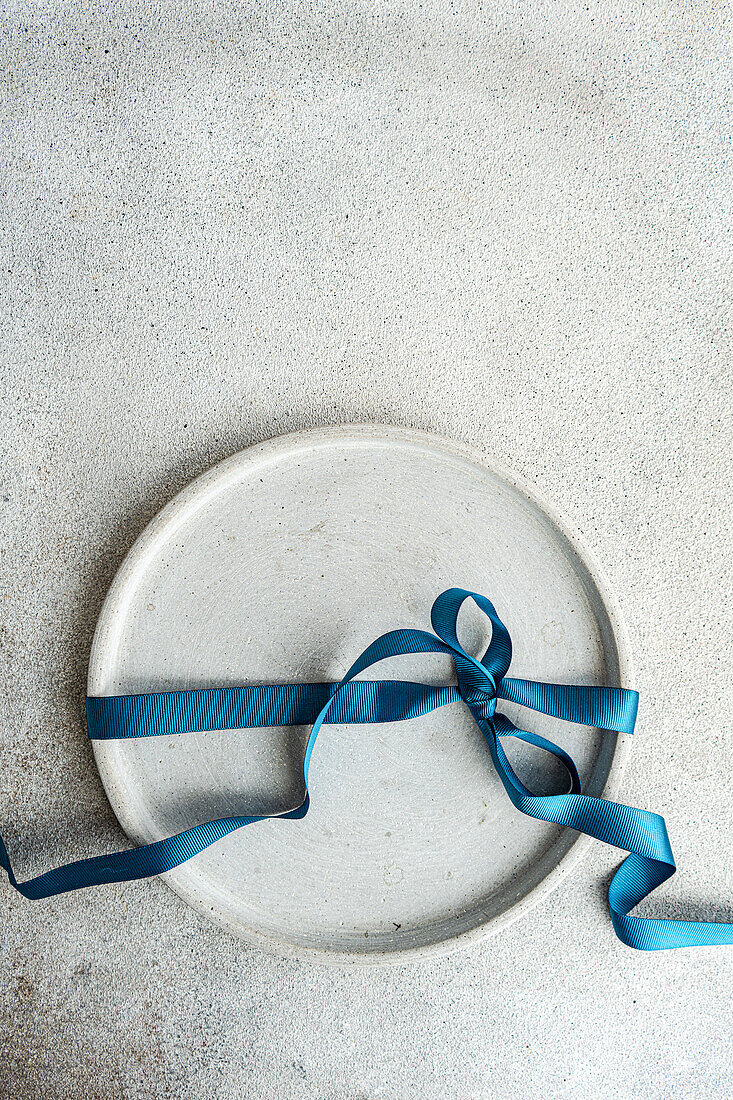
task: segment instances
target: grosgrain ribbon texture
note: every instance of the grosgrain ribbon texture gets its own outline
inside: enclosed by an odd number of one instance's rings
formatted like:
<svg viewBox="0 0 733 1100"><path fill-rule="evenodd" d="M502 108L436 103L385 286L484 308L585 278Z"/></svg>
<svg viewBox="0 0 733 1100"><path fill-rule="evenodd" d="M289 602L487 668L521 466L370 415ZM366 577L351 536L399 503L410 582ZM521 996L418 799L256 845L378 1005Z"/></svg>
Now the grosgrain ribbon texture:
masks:
<svg viewBox="0 0 733 1100"><path fill-rule="evenodd" d="M431 611L432 633L417 629L399 629L380 636L365 649L339 683L264 685L87 698L87 726L90 739L135 738L217 730L312 724L303 760L304 796L299 806L271 817L294 820L304 817L309 807L308 780L312 754L323 724L392 722L415 718L461 700L470 710L487 743L491 760L513 805L527 816L578 830L630 853L612 877L607 898L616 935L630 947L646 950L733 943L733 924L633 917L635 906L676 871L664 819L655 813L583 794L576 766L566 751L543 737L517 728L496 707L502 699L553 717L617 733L633 733L639 694L628 689L551 684L507 677L513 651L509 633L486 596L453 587L436 598ZM261 816L237 816L210 821L151 844L62 866L21 883L15 878L4 842L0 836L0 861L13 887L29 899L41 899L83 887L143 878L171 870L234 830L265 819ZM568 774L569 791L559 795L536 795L515 774L500 743L504 737L515 737L549 752L558 759ZM458 685L436 686L393 680L358 681L354 678L376 663L400 654L438 652L452 657ZM461 605L470 597L487 616L493 629L490 644L480 661L466 652L457 638L457 621Z"/></svg>

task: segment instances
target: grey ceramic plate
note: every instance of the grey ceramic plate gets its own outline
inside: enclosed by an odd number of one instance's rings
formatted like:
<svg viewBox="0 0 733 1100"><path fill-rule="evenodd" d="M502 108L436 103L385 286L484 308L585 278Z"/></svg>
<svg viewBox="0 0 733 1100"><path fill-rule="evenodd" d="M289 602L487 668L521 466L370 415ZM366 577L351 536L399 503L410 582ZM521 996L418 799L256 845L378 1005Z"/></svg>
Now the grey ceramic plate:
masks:
<svg viewBox="0 0 733 1100"><path fill-rule="evenodd" d="M98 623L90 662L89 695L281 681L337 680L368 642L393 627L429 625L429 607L440 590L455 585L482 592L494 602L515 643L511 675L582 684L629 685L629 660L618 613L594 562L565 523L532 492L462 447L419 433L386 428L344 427L286 436L236 454L195 481L161 512L130 551L111 588ZM258 823L231 835L164 878L185 901L241 937L283 952L353 963L417 958L502 928L550 891L577 862L586 840L530 819L515 811L495 774L481 735L465 708L455 705L414 721L380 726L325 727L312 762L311 811L302 821ZM149 842L213 817L282 810L299 802L305 728L216 732L93 745L105 788L122 826L135 842ZM614 795L626 753L626 740L524 711L524 727L545 733L572 752L588 793ZM452 666L440 655L395 658L372 674L447 683ZM512 743L512 757L527 784L543 790L563 788L549 758ZM476 650L489 636L478 611L461 619L465 640Z"/></svg>

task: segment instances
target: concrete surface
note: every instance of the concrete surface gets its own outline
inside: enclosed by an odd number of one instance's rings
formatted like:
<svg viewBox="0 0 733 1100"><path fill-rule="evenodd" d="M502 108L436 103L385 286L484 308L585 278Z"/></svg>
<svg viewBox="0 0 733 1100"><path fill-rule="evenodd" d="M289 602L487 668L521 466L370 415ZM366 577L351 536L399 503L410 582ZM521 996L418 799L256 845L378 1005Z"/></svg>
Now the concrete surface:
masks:
<svg viewBox="0 0 733 1100"><path fill-rule="evenodd" d="M0 791L1 828L21 875L123 843L85 744L82 705L90 639L102 599L120 560L146 522L188 479L241 446L291 428L356 420L411 425L472 443L530 478L570 516L608 568L630 626L643 702L625 799L665 814L681 873L644 906L648 914L733 917L729 647L733 620L728 555L729 346L726 340L730 7L719 3L618 4L40 4L3 5L3 387L2 554L4 681ZM498 940L426 966L364 973L315 968L261 955L207 924L156 880L30 904L1 883L2 1097L324 1098L328 1100L581 1097L716 1098L731 1096L731 949L636 955L613 938L603 892L618 855L598 845L569 883Z"/></svg>

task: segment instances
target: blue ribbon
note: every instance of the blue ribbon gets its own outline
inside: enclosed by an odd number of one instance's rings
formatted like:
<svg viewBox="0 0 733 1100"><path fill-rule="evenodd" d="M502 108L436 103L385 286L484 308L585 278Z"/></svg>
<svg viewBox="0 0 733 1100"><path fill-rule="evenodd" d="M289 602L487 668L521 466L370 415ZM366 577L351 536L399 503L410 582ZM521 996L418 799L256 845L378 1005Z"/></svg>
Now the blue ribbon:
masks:
<svg viewBox="0 0 733 1100"><path fill-rule="evenodd" d="M226 729L312 724L303 761L304 798L297 808L272 816L290 820L303 818L309 809L308 780L311 757L323 723L379 723L414 718L459 700L468 706L487 743L492 762L515 808L542 821L571 827L630 853L613 876L608 894L611 917L617 936L627 945L644 950L733 943L733 924L632 917L633 908L676 870L664 820L657 814L583 794L574 761L563 749L539 735L518 729L496 707L501 698L557 718L609 731L632 734L636 720L638 693L625 689L548 684L506 677L512 654L511 638L488 598L456 587L439 595L430 612L434 634L415 629L401 629L384 634L366 648L339 683L248 686L86 699L88 732L90 739L134 738ZM146 846L71 863L20 884L15 878L4 843L0 837L0 862L13 886L28 899L40 899L82 887L149 877L171 870L232 831L261 820L265 816L237 816L210 821ZM515 737L554 754L569 775L569 792L559 795L536 795L523 785L511 767L500 741L505 737ZM356 676L378 662L396 655L431 652L450 655L455 666L457 686L433 686L399 681L354 681ZM460 607L469 596L487 616L493 629L489 648L479 661L466 652L457 639L457 621Z"/></svg>

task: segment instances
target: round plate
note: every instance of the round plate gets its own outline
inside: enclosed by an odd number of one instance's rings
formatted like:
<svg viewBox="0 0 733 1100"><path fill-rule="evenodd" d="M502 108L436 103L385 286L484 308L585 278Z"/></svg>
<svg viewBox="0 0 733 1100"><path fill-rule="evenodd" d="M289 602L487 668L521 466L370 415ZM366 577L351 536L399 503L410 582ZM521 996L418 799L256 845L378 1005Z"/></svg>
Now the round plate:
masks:
<svg viewBox="0 0 733 1100"><path fill-rule="evenodd" d="M97 626L90 662L88 693L100 695L270 682L337 680L366 645L386 630L411 626L428 628L432 600L447 587L461 586L488 595L511 633L515 656L509 675L566 683L629 686L629 662L619 615L593 560L553 510L507 472L488 467L467 449L422 433L364 426L318 430L282 437L236 454L193 482L156 517L129 553L111 587ZM555 887L585 849L585 838L526 817L514 809L495 773L484 741L467 708L458 703L416 720L382 725L323 727L311 765L311 808L304 820L259 822L236 832L163 877L186 902L242 937L284 952L350 962L401 960L425 955L503 927ZM301 762L308 729L295 727L200 733L93 744L107 794L126 833L137 843L150 842L211 818L282 811L302 800ZM509 718L562 744L576 760L586 793L614 796L629 740L500 704ZM450 682L452 663L441 655L410 655L368 670L366 677ZM544 792L564 789L550 757L513 741L506 748L526 784ZM461 615L463 644L475 653L488 642L487 621L474 609Z"/></svg>

